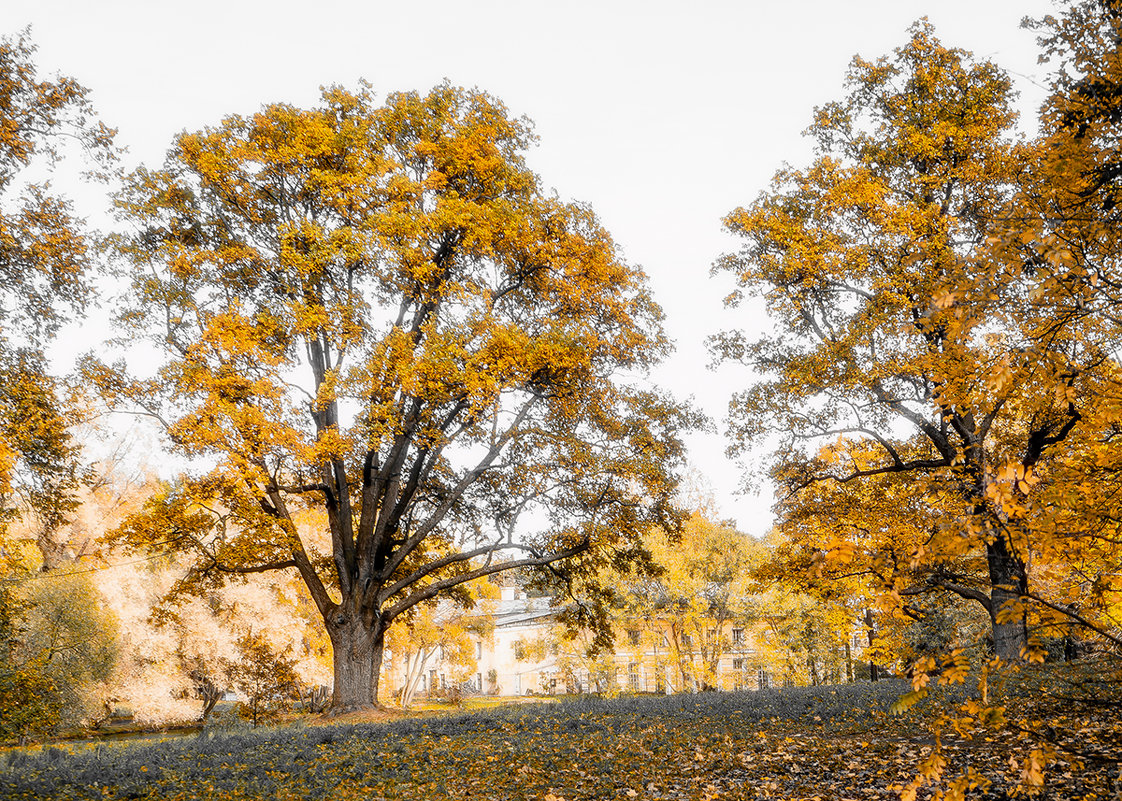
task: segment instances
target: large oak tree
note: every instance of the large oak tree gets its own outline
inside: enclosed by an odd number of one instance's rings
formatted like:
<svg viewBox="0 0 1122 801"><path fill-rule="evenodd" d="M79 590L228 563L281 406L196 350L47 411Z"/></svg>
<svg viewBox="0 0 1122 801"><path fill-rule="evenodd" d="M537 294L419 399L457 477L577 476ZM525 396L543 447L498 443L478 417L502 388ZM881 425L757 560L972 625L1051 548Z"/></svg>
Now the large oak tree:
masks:
<svg viewBox="0 0 1122 801"><path fill-rule="evenodd" d="M900 699L905 706L923 696L932 671L941 683L965 681L973 661L980 691L936 722L936 746L901 795L911 799L926 782L944 781L946 797L957 797L989 782L968 767L954 774L938 729L966 738L1016 733L1024 789L1035 793L1050 759L1118 764L1095 734L1096 719L1116 722L1122 625L1119 586L1119 435L1122 431L1119 373L1119 221L1122 9L1117 0L1084 0L1037 24L1044 53L1057 66L1035 141L1012 140L1008 82L997 69L940 46L923 24L894 58L853 63L848 101L820 110L812 129L819 157L807 171L787 171L754 206L731 214L728 223L748 244L721 264L738 276L742 290L761 294L770 301L777 331L759 340L730 333L718 343L724 356L750 362L764 374L760 384L736 398L734 426L739 444L776 432L784 446L772 466L783 488L781 527L792 543L778 575L802 584L823 579L876 603L885 621L915 620L909 631L882 625L876 652L912 652L914 691ZM971 654L973 617L945 604L947 592L977 601L986 609L995 652L1005 660L1043 661L1049 656L1091 655L1081 670L1004 670L1025 683L1004 698L990 696L987 681L996 663ZM1067 689L1037 681L1034 676L1063 676Z"/></svg>
<svg viewBox="0 0 1122 801"><path fill-rule="evenodd" d="M830 520L836 537L878 549L879 574L897 596L950 591L983 604L990 616L995 651L1005 659L1020 660L1027 644L1024 602L1032 593L1027 565L1035 546L1029 502L1058 447L1078 430L1093 400L1114 342L1073 324L1073 299L1053 279L1066 254L1035 227L1017 230L1015 198L1023 187L1031 153L1014 139L1009 80L997 67L941 45L927 23L918 23L908 44L879 61L854 60L845 101L820 108L809 131L818 153L810 168L780 172L771 190L727 218L727 228L745 240L744 248L717 265L735 276L742 292L761 295L769 304L775 331L756 340L735 331L716 339L719 356L743 361L759 369L761 380L732 401L733 437L738 447L775 433L782 443L773 464L785 496L782 506L792 536L809 520ZM900 497L902 479L921 507L906 505L871 518L877 492Z"/></svg>
<svg viewBox="0 0 1122 801"><path fill-rule="evenodd" d="M214 468L167 491L117 533L136 547L172 542L199 555L187 584L197 588L220 578L276 569L298 570L321 613L334 649L335 710L374 704L386 627L416 605L482 576L510 569L553 565L576 555L594 563L631 547L644 525L674 515L670 502L681 450L676 430L690 421L673 402L643 386L644 371L668 350L642 271L626 263L590 208L548 196L523 160L533 132L487 94L441 85L427 94L398 93L376 106L368 90L328 89L315 109L278 105L176 138L163 169L136 171L117 202L132 231L117 241L133 280L121 319L129 337L147 337L166 357L156 376L145 381L92 361L86 366L113 403L157 416L181 453L210 460ZM317 548L314 531L296 524L299 512L319 508L329 543Z"/></svg>

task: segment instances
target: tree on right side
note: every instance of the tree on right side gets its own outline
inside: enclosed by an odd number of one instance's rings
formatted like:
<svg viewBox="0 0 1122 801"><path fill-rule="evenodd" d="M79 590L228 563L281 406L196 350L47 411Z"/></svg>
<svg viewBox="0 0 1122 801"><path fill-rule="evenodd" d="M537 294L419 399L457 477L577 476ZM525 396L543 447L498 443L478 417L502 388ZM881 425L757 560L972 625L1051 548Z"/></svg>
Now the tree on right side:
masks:
<svg viewBox="0 0 1122 801"><path fill-rule="evenodd" d="M1078 325L1086 337L1116 343L1122 323L1122 173L1122 3L1117 0L1085 0L1069 7L1060 15L1026 23L1041 34L1042 59L1052 65L1051 93L1041 110L1041 132L1030 181L1019 197L1023 215L1014 222L1020 229L1032 228L1041 247L1062 254L1062 264L1047 273L1039 291L1051 300L1053 325ZM1122 542L1119 536L1122 453L1117 440L1122 427L1122 373L1115 355L1105 356L1087 421L1072 433L1033 511L1037 527L1050 529L1048 561L1067 567L1048 600L1055 628L1081 634L1095 649L1113 657L1116 681L1122 681ZM1007 234L1000 241L1005 245L1014 238Z"/></svg>
<svg viewBox="0 0 1122 801"><path fill-rule="evenodd" d="M953 594L981 604L989 616L993 651L1006 662L1041 656L1027 629L1034 576L1027 566L1044 533L1028 524L1029 512L1060 446L1083 425L1114 341L1088 336L1056 295L1040 289L1063 258L1062 248L1042 249L1035 232L1018 242L1006 241L1011 207L1032 149L1015 140L1010 81L996 66L940 44L929 23L919 22L906 46L875 62L854 59L845 100L818 109L808 133L816 143L816 160L805 170L786 169L754 204L728 215L725 226L745 242L739 252L725 256L713 269L733 273L739 288L729 301L735 306L746 296L764 297L774 330L757 338L735 330L714 339L717 356L754 366L760 378L731 403L733 448L743 449L768 436L781 442L772 459L786 535L806 543L842 573L856 552L870 555L856 570L884 567L877 589L902 606L908 598ZM880 502L892 494L909 500L898 505Z"/></svg>
<svg viewBox="0 0 1122 801"><path fill-rule="evenodd" d="M729 331L714 340L718 356L755 367L760 379L732 401L733 449L775 438L772 473L781 491L779 528L788 541L781 569L793 583L843 582L878 609L876 657L911 653L913 691L900 699L901 709L921 698L935 673L941 683L962 682L975 667L979 690L957 707L945 703L933 723L938 741L900 797L913 800L923 784L945 781L947 798L1000 781L967 765L955 776L938 734L953 728L956 738L1011 736L1014 792L1037 792L1052 760L1082 765L1110 786L1119 766L1111 747L1117 726L1118 655L1122 650L1118 584L1118 438L1122 429L1117 218L1122 17L1117 0L1088 0L1040 23L1045 53L1059 64L1036 141L1014 138L1009 81L998 68L942 46L922 21L893 57L852 63L846 100L819 109L810 130L818 151L810 168L780 172L769 192L725 220L745 246L717 264L739 282L732 306L748 295L766 299L774 329L762 337ZM1086 648L1105 657L1059 670L1010 669L1008 662L1039 662ZM989 642L968 641L976 620L952 596L978 603L986 612ZM976 658L989 646L997 659Z"/></svg>

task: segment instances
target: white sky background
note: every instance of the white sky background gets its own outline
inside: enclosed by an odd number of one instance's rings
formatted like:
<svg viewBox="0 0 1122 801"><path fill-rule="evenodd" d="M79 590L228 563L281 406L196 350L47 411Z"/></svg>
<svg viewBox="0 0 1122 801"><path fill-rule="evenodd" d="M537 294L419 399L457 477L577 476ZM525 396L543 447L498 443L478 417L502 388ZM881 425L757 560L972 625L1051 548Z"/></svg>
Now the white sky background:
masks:
<svg viewBox="0 0 1122 801"><path fill-rule="evenodd" d="M1031 126L1045 77L1032 34L1018 28L1023 15L1040 16L1054 10L1046 0L818 0L662 2L658 0L506 0L415 2L346 2L107 0L0 0L0 33L11 35L30 23L41 77L61 71L86 85L103 121L118 129L128 164L158 165L176 133L215 124L225 115L251 113L268 102L314 105L321 85L369 80L377 93L429 88L443 80L484 89L535 123L540 142L529 163L562 198L591 203L629 261L644 266L678 351L653 377L680 397L692 396L722 429L729 396L750 377L736 366L711 371L704 339L722 328L762 326L762 314L723 311L722 298L733 288L728 277L709 278L710 264L738 244L721 230L721 217L756 198L784 161L801 166L810 158L809 144L800 137L816 105L841 98L845 69L855 53L872 60L905 43L909 24L926 14L945 45L965 48L1008 69L1020 91L1025 124ZM737 495L745 471L725 457L722 433L691 437L691 462L714 490L721 516L735 519L742 530L761 536L771 524L771 494ZM96 343L98 327L92 322L60 344L60 352L82 352ZM78 170L66 169L55 179L56 189L85 199L91 192L66 184Z"/></svg>

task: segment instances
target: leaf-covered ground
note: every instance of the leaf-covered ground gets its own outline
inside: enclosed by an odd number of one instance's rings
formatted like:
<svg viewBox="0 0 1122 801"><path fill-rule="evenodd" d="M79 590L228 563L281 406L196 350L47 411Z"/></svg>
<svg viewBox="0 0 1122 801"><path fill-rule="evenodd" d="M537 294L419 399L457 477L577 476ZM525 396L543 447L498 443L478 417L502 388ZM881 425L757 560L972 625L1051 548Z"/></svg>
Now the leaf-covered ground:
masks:
<svg viewBox="0 0 1122 801"><path fill-rule="evenodd" d="M648 697L506 707L453 716L430 716L377 724L288 728L266 732L210 736L159 744L107 747L76 754L49 748L35 755L10 752L0 773L0 799L412 799L631 799L862 799L895 798L934 742L923 723L929 712L923 703L902 717L889 712L903 688L898 682L880 684L694 696ZM993 787L970 798L1005 798L1016 786L1021 769L1010 759L1010 743L997 739L945 744L953 771L971 766L994 781ZM1112 798L1104 771L1058 763L1052 767L1043 798Z"/></svg>

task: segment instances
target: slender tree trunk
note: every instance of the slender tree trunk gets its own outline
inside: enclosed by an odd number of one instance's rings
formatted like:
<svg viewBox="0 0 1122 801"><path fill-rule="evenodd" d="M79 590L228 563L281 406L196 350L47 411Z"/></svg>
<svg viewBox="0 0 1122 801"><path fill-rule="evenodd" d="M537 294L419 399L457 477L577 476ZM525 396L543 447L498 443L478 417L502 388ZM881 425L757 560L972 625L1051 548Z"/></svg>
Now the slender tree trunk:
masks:
<svg viewBox="0 0 1122 801"><path fill-rule="evenodd" d="M331 714L374 708L377 704L378 681L384 649L384 627L380 619L376 617L371 621L364 621L362 616L348 617L341 615L328 623L327 627L333 650L334 686L331 707Z"/></svg>
<svg viewBox="0 0 1122 801"><path fill-rule="evenodd" d="M874 621L871 609L866 609L864 620L866 628L869 652L869 662L870 680L874 682L878 681L879 677L878 667L872 658L871 650L873 646L876 632L875 633Z"/></svg>
<svg viewBox="0 0 1122 801"><path fill-rule="evenodd" d="M419 679L420 672L423 668L420 657L420 651L412 658L406 656L406 665L404 682L402 687L401 704L402 708L407 708L411 705L415 692L416 685Z"/></svg>
<svg viewBox="0 0 1122 801"><path fill-rule="evenodd" d="M66 544L61 541L61 535L56 527L43 527L37 534L37 539L36 543L40 551L42 559L41 571L48 572L60 568L65 561Z"/></svg>
<svg viewBox="0 0 1122 801"><path fill-rule="evenodd" d="M203 707L201 720L205 723L210 714L222 696L221 691L209 681L203 686L202 695Z"/></svg>
<svg viewBox="0 0 1122 801"><path fill-rule="evenodd" d="M403 690L403 695L402 706L407 708L410 707L415 696L420 681L423 674L423 663L408 677L407 682Z"/></svg>
<svg viewBox="0 0 1122 801"><path fill-rule="evenodd" d="M1070 632L1063 636L1063 642L1064 662L1073 662L1077 657L1078 653L1075 640Z"/></svg>
<svg viewBox="0 0 1122 801"><path fill-rule="evenodd" d="M1020 559L1010 551L1003 537L999 537L987 545L987 557L991 586L989 610L992 624L995 654L1004 660L1014 662L1022 659L1022 650L1027 643L1027 634L1024 616L1019 614L1001 622L1003 608L1010 603L1018 603L1027 590L1027 578L1024 566Z"/></svg>
<svg viewBox="0 0 1122 801"><path fill-rule="evenodd" d="M412 666L407 668L407 675L405 685L403 689L402 706L406 707L410 706L414 698L419 684L424 674L425 667L431 654L426 654L423 645L417 652L412 662ZM436 653L434 648L432 653Z"/></svg>

